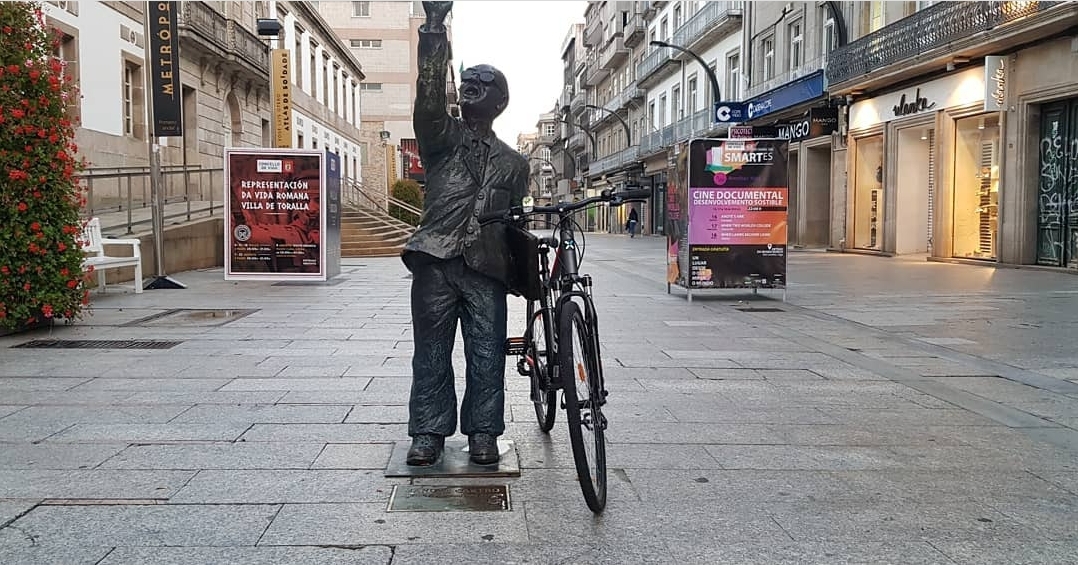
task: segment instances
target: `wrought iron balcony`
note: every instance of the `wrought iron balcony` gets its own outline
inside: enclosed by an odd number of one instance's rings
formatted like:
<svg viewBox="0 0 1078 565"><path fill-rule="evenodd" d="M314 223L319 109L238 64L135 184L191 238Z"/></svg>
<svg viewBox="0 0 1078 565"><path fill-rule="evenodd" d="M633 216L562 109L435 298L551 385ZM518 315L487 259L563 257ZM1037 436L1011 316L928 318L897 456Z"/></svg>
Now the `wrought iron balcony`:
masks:
<svg viewBox="0 0 1078 565"><path fill-rule="evenodd" d="M585 84L588 86L596 86L611 73L609 69L602 67L599 63L598 53L594 51L588 55L587 62L587 68L585 72Z"/></svg>
<svg viewBox="0 0 1078 565"><path fill-rule="evenodd" d="M710 110L704 109L682 118L676 122L668 125L659 130L644 135L640 141L640 150L638 155L642 158L647 157L663 151L677 143L685 141L691 138L710 135L716 132L721 126L712 126Z"/></svg>
<svg viewBox="0 0 1078 565"><path fill-rule="evenodd" d="M746 100L774 89L824 68L827 58L823 56L804 63L798 68L789 70L769 79L760 82L749 87L745 95Z"/></svg>
<svg viewBox="0 0 1078 565"><path fill-rule="evenodd" d="M633 14L625 24L623 30L624 42L626 47L631 48L639 44L646 35L646 23L640 14Z"/></svg>
<svg viewBox="0 0 1078 565"><path fill-rule="evenodd" d="M828 57L826 74L829 85L833 88L847 82L893 66L900 66L937 57L958 55L955 44L968 40L983 44L975 35L992 30L997 33L1001 27L1051 9L1067 2L1045 1L976 2L964 1L960 2L939 2L836 49ZM1045 30L1030 29L1031 37L1050 34ZM994 32L989 39L997 38L999 34Z"/></svg>
<svg viewBox="0 0 1078 565"><path fill-rule="evenodd" d="M256 35L240 25L233 21L232 35L232 52L260 70L268 74L270 70L269 61L268 45L264 42Z"/></svg>
<svg viewBox="0 0 1078 565"><path fill-rule="evenodd" d="M570 112L575 115L584 109L586 102L586 91L582 90L578 90L573 96L570 101Z"/></svg>
<svg viewBox="0 0 1078 565"><path fill-rule="evenodd" d="M607 173L618 170L629 164L636 163L639 159L639 147L634 145L607 156L597 159L589 166L589 175L595 175Z"/></svg>
<svg viewBox="0 0 1078 565"><path fill-rule="evenodd" d="M663 68L674 61L671 55L671 49L667 48L655 48L637 65L637 79L640 84L644 85Z"/></svg>
<svg viewBox="0 0 1078 565"><path fill-rule="evenodd" d="M701 8L674 32L670 43L692 50L705 41L710 41L739 29L743 12L743 1L727 1L706 1ZM687 56L679 52L674 54L675 58Z"/></svg>
<svg viewBox="0 0 1078 565"><path fill-rule="evenodd" d="M629 49L625 46L623 38L621 34L614 34L603 48L600 57L600 66L611 71L615 69L623 63L629 57Z"/></svg>
<svg viewBox="0 0 1078 565"><path fill-rule="evenodd" d="M579 149L585 149L586 139L584 132L576 132L571 135L568 140L567 146L566 148L570 150Z"/></svg>
<svg viewBox="0 0 1078 565"><path fill-rule="evenodd" d="M566 85L564 88L562 93L559 98L559 110L564 111L571 109L571 104L573 97L572 86Z"/></svg>

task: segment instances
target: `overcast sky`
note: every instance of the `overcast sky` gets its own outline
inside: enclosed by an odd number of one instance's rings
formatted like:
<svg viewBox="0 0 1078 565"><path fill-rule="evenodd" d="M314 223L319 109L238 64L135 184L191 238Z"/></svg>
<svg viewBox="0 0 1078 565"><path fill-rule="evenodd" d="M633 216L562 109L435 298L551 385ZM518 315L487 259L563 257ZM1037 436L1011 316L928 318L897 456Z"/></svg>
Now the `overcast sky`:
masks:
<svg viewBox="0 0 1078 565"><path fill-rule="evenodd" d="M459 0L454 2L452 27L454 66L457 71L462 63L467 67L485 63L493 65L505 74L509 85L510 101L506 111L494 122L494 130L503 141L514 147L518 133L534 131L539 114L550 111L563 88L563 70L560 49L572 23L583 23L587 2L580 0L535 1L501 0L491 1Z"/></svg>

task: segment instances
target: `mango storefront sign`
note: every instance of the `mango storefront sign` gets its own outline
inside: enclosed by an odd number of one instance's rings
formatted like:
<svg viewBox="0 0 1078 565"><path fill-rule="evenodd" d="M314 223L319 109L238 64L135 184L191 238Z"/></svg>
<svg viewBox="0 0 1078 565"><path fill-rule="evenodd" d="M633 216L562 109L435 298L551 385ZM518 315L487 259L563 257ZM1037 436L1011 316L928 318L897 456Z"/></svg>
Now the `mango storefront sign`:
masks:
<svg viewBox="0 0 1078 565"><path fill-rule="evenodd" d="M963 106L976 103L983 103L985 96L985 71L983 67L973 67L938 79L858 102L850 106L849 115L849 128L854 131L868 128L897 119L930 113L948 108Z"/></svg>

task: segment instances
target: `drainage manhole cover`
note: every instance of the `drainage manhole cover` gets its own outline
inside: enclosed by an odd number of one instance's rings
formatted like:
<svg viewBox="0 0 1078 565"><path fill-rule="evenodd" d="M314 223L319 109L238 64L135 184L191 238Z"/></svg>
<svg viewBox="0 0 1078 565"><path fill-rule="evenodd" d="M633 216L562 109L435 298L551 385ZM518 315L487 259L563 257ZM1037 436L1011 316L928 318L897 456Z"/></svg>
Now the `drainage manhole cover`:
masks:
<svg viewBox="0 0 1078 565"><path fill-rule="evenodd" d="M773 307L743 307L734 309L744 312L785 312L782 309Z"/></svg>
<svg viewBox="0 0 1078 565"><path fill-rule="evenodd" d="M35 340L12 346L14 348L43 348L66 349L169 349L184 342L180 341L132 340L66 340L44 339L42 340Z"/></svg>
<svg viewBox="0 0 1078 565"><path fill-rule="evenodd" d="M220 326L259 311L255 309L174 309L127 323L125 326L151 326L174 327L180 326L197 327Z"/></svg>
<svg viewBox="0 0 1078 565"><path fill-rule="evenodd" d="M387 509L389 511L436 512L447 511L511 511L511 504L509 494L509 485L495 485L444 486L438 485L395 485Z"/></svg>

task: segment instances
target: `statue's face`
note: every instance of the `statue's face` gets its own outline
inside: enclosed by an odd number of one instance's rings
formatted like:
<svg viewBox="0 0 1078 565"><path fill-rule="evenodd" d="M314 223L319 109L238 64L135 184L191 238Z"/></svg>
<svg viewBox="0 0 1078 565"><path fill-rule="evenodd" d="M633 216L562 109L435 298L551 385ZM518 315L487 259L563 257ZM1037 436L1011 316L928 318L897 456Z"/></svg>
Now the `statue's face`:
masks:
<svg viewBox="0 0 1078 565"><path fill-rule="evenodd" d="M479 119L493 120L504 110L508 102L508 92L507 83L503 74L492 66L483 64L466 69L461 73L460 95L459 99L462 113L467 117Z"/></svg>

